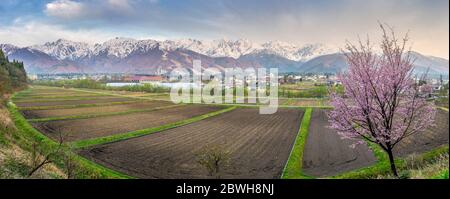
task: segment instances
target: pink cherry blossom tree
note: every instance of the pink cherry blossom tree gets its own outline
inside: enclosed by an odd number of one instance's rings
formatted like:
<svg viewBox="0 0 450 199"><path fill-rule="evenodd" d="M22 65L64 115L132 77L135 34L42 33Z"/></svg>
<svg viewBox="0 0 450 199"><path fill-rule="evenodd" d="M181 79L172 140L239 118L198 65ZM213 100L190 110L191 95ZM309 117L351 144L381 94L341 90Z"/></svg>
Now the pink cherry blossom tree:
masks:
<svg viewBox="0 0 450 199"><path fill-rule="evenodd" d="M424 93L417 82L413 72L413 61L409 53L405 48L408 38L407 34L400 42L390 27L389 32L380 24L383 34L381 45L382 53L375 53L368 39L365 43L360 41L358 45L347 43L345 56L349 65L348 71L337 76L345 90L343 94L331 93L331 105L335 108L328 113L330 128L335 129L342 138L356 140L355 144L370 142L377 144L388 154L393 175L398 176L394 160L393 148L404 139L427 128L434 123L435 109L426 101Z"/></svg>

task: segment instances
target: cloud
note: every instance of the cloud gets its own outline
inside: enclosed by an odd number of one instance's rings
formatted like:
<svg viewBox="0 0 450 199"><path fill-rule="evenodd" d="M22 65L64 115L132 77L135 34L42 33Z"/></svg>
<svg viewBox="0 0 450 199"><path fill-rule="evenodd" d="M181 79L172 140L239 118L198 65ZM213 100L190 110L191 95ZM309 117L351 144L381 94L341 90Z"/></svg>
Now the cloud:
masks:
<svg viewBox="0 0 450 199"><path fill-rule="evenodd" d="M79 1L71 0L56 0L46 4L44 12L47 16L52 17L58 19L62 21L73 21L82 19L87 20L112 21L113 20L119 21L123 18L128 19L132 17L143 16L139 13L142 13L148 5L154 5L160 1L156 0L88 0L90 1L84 0Z"/></svg>
<svg viewBox="0 0 450 199"><path fill-rule="evenodd" d="M110 7L114 9L127 11L131 11L132 10L132 6L130 5L130 1L128 0L109 0L107 1Z"/></svg>
<svg viewBox="0 0 450 199"><path fill-rule="evenodd" d="M69 0L59 0L46 4L45 10L44 12L48 15L50 16L63 18L67 19L74 18L78 18L84 15L84 10L87 10L87 7L82 3Z"/></svg>
<svg viewBox="0 0 450 199"><path fill-rule="evenodd" d="M15 8L7 8L5 13L0 14L0 31L4 35L7 30L29 31L24 23L30 21L43 25L41 29L35 28L36 34L29 32L31 38L21 38L22 43L28 43L34 38L41 38L34 41L49 41L45 35L41 36L36 33L55 35L60 33L64 37L74 38L78 41L101 39L95 35L90 38L85 38L92 33L109 36L121 36L139 38L147 38L162 37L171 39L178 38L212 39L223 38L237 39L246 38L256 42L263 42L271 40L280 40L291 43L303 44L310 43L323 43L341 46L348 40L356 39L359 34L363 39L367 35L375 39L381 34L377 22L384 22L394 26L399 35L409 30L411 34L411 40L414 44L413 49L427 54L448 57L448 28L449 16L447 0L399 0L395 1L379 0L358 1L354 0L322 0L316 1L294 0L217 0L213 1L197 0L88 0L63 0L29 1L22 2L38 2L37 6L32 3L23 10ZM18 41L14 34L10 34L9 40ZM21 23L13 23L17 18L21 18ZM42 30L47 27L50 31ZM3 42L8 39L0 38Z"/></svg>
<svg viewBox="0 0 450 199"><path fill-rule="evenodd" d="M37 22L33 22L22 23L18 23L11 26L5 27L0 27L0 43L8 43L16 45L23 47L38 44L42 44L46 42L53 41L61 38L70 40L75 41L80 41L87 42L93 44L102 42L113 37L118 36L114 33L109 32L94 30L68 30L61 26L53 25Z"/></svg>

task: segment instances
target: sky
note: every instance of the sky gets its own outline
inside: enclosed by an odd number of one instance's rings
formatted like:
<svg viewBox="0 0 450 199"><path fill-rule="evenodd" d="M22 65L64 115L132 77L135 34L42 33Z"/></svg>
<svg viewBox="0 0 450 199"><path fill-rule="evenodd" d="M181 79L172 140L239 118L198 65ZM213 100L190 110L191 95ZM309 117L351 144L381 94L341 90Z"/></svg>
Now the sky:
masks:
<svg viewBox="0 0 450 199"><path fill-rule="evenodd" d="M115 37L126 37L138 39L154 39L158 40L187 38L211 40L216 39L248 39L255 42L280 41L302 45L312 43L321 43L343 47L346 41L355 42L358 37L363 38L369 37L375 43L380 36L379 22L392 26L399 37L408 32L412 49L421 53L445 58L449 58L449 0L295 0L41 0L1 0L0 5L0 43L8 43L20 46L34 45L56 40L60 38L91 43L100 43Z"/></svg>

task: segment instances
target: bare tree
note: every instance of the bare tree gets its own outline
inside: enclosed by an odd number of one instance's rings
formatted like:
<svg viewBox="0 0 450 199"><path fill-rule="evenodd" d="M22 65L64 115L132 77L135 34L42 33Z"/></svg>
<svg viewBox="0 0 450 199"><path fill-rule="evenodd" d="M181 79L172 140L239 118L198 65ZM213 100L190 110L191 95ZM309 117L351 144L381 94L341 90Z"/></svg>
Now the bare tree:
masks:
<svg viewBox="0 0 450 199"><path fill-rule="evenodd" d="M208 145L204 147L203 147L197 155L197 162L205 168L210 176L215 176L216 178L220 178L219 174L221 170L229 166L230 160L230 152L225 150L222 146L218 145Z"/></svg>
<svg viewBox="0 0 450 199"><path fill-rule="evenodd" d="M55 149L50 149L50 151L46 152L47 151L43 150L42 146L39 146L37 142L33 142L32 155L32 168L28 174L28 177L30 177L36 172L43 167L48 164L53 163L54 159L54 157L58 155L63 147L64 143L64 137L62 133L59 133L59 137L58 144Z"/></svg>

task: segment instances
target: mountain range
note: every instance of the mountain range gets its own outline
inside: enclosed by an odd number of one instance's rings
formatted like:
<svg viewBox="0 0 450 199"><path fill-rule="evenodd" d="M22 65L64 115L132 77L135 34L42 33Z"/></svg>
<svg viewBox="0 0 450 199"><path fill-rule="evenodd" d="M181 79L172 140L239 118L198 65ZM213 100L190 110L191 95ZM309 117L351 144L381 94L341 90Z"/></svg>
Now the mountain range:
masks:
<svg viewBox="0 0 450 199"><path fill-rule="evenodd" d="M27 72L36 74L49 73L124 73L147 74L158 74L169 71L174 68L184 67L191 68L193 59L201 59L203 67L215 67L219 68L234 67L246 68L251 67L278 67L280 72L327 73L334 73L345 70L347 66L344 55L335 47L322 44L309 44L301 46L278 41L274 41L258 44L245 39L235 40L219 40L207 41L191 39L156 41L157 40L138 40L126 38L115 38L100 44L89 44L61 39L43 44L25 47L19 47L8 44L0 44L0 47L10 59L23 61ZM448 74L449 64L448 60L436 57L426 56L416 52L410 53L415 60L416 72L426 71L428 67L430 73L441 74Z"/></svg>

